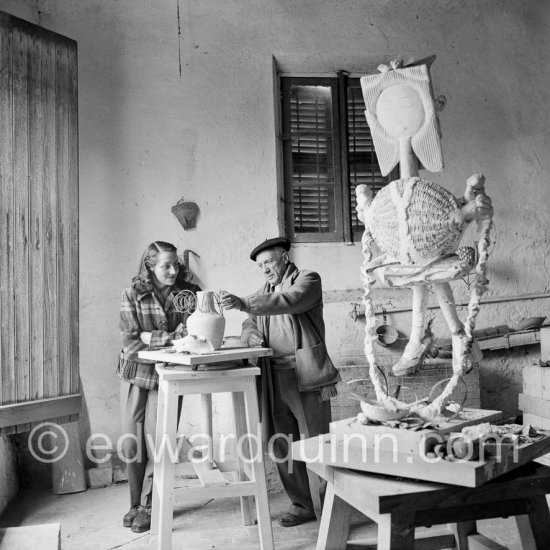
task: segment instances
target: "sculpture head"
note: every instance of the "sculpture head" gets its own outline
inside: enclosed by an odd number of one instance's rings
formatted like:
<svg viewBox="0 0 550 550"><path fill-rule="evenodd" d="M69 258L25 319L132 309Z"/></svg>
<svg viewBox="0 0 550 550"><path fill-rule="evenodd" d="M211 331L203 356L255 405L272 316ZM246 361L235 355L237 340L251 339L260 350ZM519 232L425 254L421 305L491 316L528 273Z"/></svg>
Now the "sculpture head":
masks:
<svg viewBox="0 0 550 550"><path fill-rule="evenodd" d="M405 84L397 84L383 89L379 96L376 106L376 115L381 126L390 136L397 138L407 137L411 138L419 132L423 125L425 117L425 111L418 93L415 89Z"/></svg>
<svg viewBox="0 0 550 550"><path fill-rule="evenodd" d="M361 84L366 108L365 115L369 124L382 174L387 175L399 161L399 139L410 138L413 151L425 168L431 171L441 171L443 167L439 128L436 109L431 89L431 84L428 65L433 59L428 62L403 68L399 62L392 62L391 67L383 66L379 67L379 73L362 77Z"/></svg>

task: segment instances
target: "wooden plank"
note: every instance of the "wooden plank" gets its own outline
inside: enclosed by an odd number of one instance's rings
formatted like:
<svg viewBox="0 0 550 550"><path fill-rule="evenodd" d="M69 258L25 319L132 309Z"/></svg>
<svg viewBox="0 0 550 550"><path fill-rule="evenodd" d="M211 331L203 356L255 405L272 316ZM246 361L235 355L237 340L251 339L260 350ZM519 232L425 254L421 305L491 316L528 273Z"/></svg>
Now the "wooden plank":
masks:
<svg viewBox="0 0 550 550"><path fill-rule="evenodd" d="M527 395L533 396L538 398L542 398L542 368L537 365L526 365L522 371L523 389L523 393Z"/></svg>
<svg viewBox="0 0 550 550"><path fill-rule="evenodd" d="M42 65L41 61L42 53L42 42L39 36L33 36L29 62L29 175L30 223L29 262L33 267L30 271L30 300L32 304L30 354L31 376L30 385L31 399L39 399L44 397L44 375L43 371L44 355L44 274L43 217L42 208L44 192L43 179L44 149L44 143L42 131L42 122L44 109L42 101Z"/></svg>
<svg viewBox="0 0 550 550"><path fill-rule="evenodd" d="M171 348L165 348L161 350L149 351L142 351L138 352L138 357L147 360L185 365L196 365L217 363L225 361L230 361L253 358L272 355L272 348L240 348L222 349L210 353L198 355L194 354L177 353Z"/></svg>
<svg viewBox="0 0 550 550"><path fill-rule="evenodd" d="M0 279L0 377L1 384L0 393L0 403L10 403L16 401L16 390L15 381L16 377L14 356L15 352L14 323L15 318L13 296L13 266L14 228L12 207L14 199L13 151L13 97L12 88L13 84L12 67L12 23L10 17L2 17L1 21L0 68L0 140L2 144L0 148Z"/></svg>
<svg viewBox="0 0 550 550"><path fill-rule="evenodd" d="M237 390L232 390L231 379L237 379L236 384L242 384L242 380L238 379L247 376L259 376L261 372L260 368L251 366L224 370L194 370L185 365L164 366L163 364L157 364L155 367L162 380L172 381L175 380L184 380L192 382L196 385L197 382L204 381L204 392L200 389L193 387L193 391L190 391L190 386L185 386L185 391L181 391L182 394L189 393L206 393L211 387L213 379L216 381L216 392L233 391L242 391L239 386ZM225 385L225 381L229 381L229 384Z"/></svg>
<svg viewBox="0 0 550 550"><path fill-rule="evenodd" d="M58 348L59 393L63 395L71 393L71 364L72 360L71 347L71 295L70 280L72 276L70 248L70 226L68 222L71 216L71 208L69 190L70 183L68 165L69 161L68 102L68 51L66 45L58 41L55 45L55 152L58 193L58 224L57 269L57 288Z"/></svg>
<svg viewBox="0 0 550 550"><path fill-rule="evenodd" d="M414 549L417 550L438 550L448 548L454 548L455 544L455 539L454 535L450 534L443 534L441 535L437 535L421 537L415 538Z"/></svg>
<svg viewBox="0 0 550 550"><path fill-rule="evenodd" d="M538 344L540 341L540 329L531 329L533 330L518 331L492 337L478 339L478 343L481 350L486 350L509 349L515 347Z"/></svg>
<svg viewBox="0 0 550 550"><path fill-rule="evenodd" d="M79 394L57 397L29 402L0 406L0 428L38 421L52 419L70 414L76 414L81 410L81 394Z"/></svg>
<svg viewBox="0 0 550 550"><path fill-rule="evenodd" d="M414 550L414 536L415 532L414 525L414 512L404 509L396 513L389 514L381 516L378 520L378 546L379 550Z"/></svg>
<svg viewBox="0 0 550 550"><path fill-rule="evenodd" d="M57 167L55 157L56 152L55 141L55 43L45 38L42 51L42 99L44 107L42 124L44 149L43 168L43 184L44 188L43 203L43 232L44 286L43 290L44 316L44 397L52 397L58 395L59 374L58 369L59 365L58 348L59 335L57 301L57 265L58 229L59 218L58 211Z"/></svg>
<svg viewBox="0 0 550 550"><path fill-rule="evenodd" d="M0 18L0 88L0 138L2 142L0 157L0 223L1 227L0 258L0 365L1 377L0 404L19 403L61 393L72 395L79 386L78 369L78 316L78 253L68 254L67 250L78 250L78 194L74 192L61 206L58 201L69 195L69 181L78 184L76 42L16 18L2 14ZM60 364L66 365L68 376L60 375ZM66 341L68 346L60 355L58 347ZM61 214L66 214L68 222L59 223ZM58 273L63 273L67 280L58 281ZM18 424L17 431L31 427ZM2 434L10 433L10 428L3 427ZM69 149L73 157L69 164ZM62 328L62 337L58 332L58 327Z"/></svg>
<svg viewBox="0 0 550 550"><path fill-rule="evenodd" d="M544 418L550 419L550 400L540 398L520 393L518 396L518 407L524 412L530 413L538 416Z"/></svg>
<svg viewBox="0 0 550 550"><path fill-rule="evenodd" d="M524 412L523 417L523 423L528 424L537 429L550 430L550 418L542 417L528 412Z"/></svg>
<svg viewBox="0 0 550 550"><path fill-rule="evenodd" d="M229 483L217 467L213 467L209 461L200 460L202 461L193 462L194 470L203 487L220 486L224 486Z"/></svg>
<svg viewBox="0 0 550 550"><path fill-rule="evenodd" d="M80 440L80 436L79 421L76 422L66 423L59 425L66 435L66 451L60 459L53 461L51 465L52 471L52 492L55 494L66 494L84 491L86 490L86 480L84 466L84 460Z"/></svg>
<svg viewBox="0 0 550 550"><path fill-rule="evenodd" d="M529 498L530 508L528 515L529 524L531 529L529 530L524 522L521 521L517 522L519 530L522 547L526 549L531 548L547 548L550 540L550 515L546 495L538 495Z"/></svg>
<svg viewBox="0 0 550 550"><path fill-rule="evenodd" d="M244 394L243 392L233 392L232 397L235 426L235 432L237 443L243 436L245 437L248 432ZM254 480L253 470L249 460L242 460L250 458L250 445L246 444L242 446L242 452L239 453L239 449L235 448L237 459L237 473L239 481ZM255 519L254 506L254 499L250 497L243 497L241 500L241 513L244 525L252 525Z"/></svg>
<svg viewBox="0 0 550 550"><path fill-rule="evenodd" d="M477 533L477 525L476 521L454 521L447 526L454 535L456 544L452 544L449 546L450 548L456 546L458 550L462 550L468 548L468 536Z"/></svg>
<svg viewBox="0 0 550 550"><path fill-rule="evenodd" d="M70 308L69 314L70 324L70 378L71 382L70 393L76 393L80 391L79 363L79 183L78 160L78 82L77 59L77 44L70 39L68 47L68 124L68 202L70 206L69 217L63 221L69 226L69 261L70 267L69 292Z"/></svg>
<svg viewBox="0 0 550 550"><path fill-rule="evenodd" d="M541 360L546 361L550 361L550 326L544 326L546 327L541 327L540 331L541 345Z"/></svg>
<svg viewBox="0 0 550 550"><path fill-rule="evenodd" d="M356 417L329 423L330 433L346 437L351 441L352 437L364 443L369 447L391 452L394 448L400 453L419 454L424 455L432 449L435 444L444 441L444 436L454 432L460 432L462 428L483 422L493 422L502 418L502 411L465 408L454 418L450 420L439 422L437 427L415 431L402 429L381 425L365 425L358 421Z"/></svg>
<svg viewBox="0 0 550 550"><path fill-rule="evenodd" d="M334 434L325 435L298 441L292 444L292 455L294 459L304 461L309 465L316 462L326 465L393 476L407 477L422 480L466 487L478 487L488 481L514 469L550 451L550 436L536 442L518 447L516 458L504 452L502 457L490 456L483 460L450 462L442 459L430 459L417 455L373 449L353 438L346 440L341 436Z"/></svg>
<svg viewBox="0 0 550 550"><path fill-rule="evenodd" d="M465 522L495 518L513 516L517 514L526 514L528 506L524 498L511 499L509 495L501 501L497 497L491 498L485 498L483 503L469 503L463 498L457 506L439 506L437 502L438 495L434 496L429 504L433 508L429 508L427 503L421 505L421 509L416 513L416 523L419 525L436 525L454 522Z"/></svg>
<svg viewBox="0 0 550 550"><path fill-rule="evenodd" d="M344 500L335 494L333 484L328 484L320 523L316 549L319 550L329 550L335 548L345 548L349 535L352 512L352 507Z"/></svg>
<svg viewBox="0 0 550 550"><path fill-rule="evenodd" d="M14 221L14 289L15 323L13 328L15 340L15 354L14 359L16 374L16 402L24 402L30 400L30 315L31 305L29 301L29 267L28 257L29 223L28 117L27 63L28 57L28 34L16 27L13 33L13 114L14 118L13 129L14 186L15 190L13 207ZM20 429L29 429L29 425L23 425Z"/></svg>
<svg viewBox="0 0 550 550"><path fill-rule="evenodd" d="M44 550L61 550L61 527L59 523L33 525L18 527L10 527L0 529L0 550L11 550L37 548Z"/></svg>
<svg viewBox="0 0 550 550"><path fill-rule="evenodd" d="M477 533L468 536L468 550L507 550L507 547L503 546L496 542L481 534Z"/></svg>

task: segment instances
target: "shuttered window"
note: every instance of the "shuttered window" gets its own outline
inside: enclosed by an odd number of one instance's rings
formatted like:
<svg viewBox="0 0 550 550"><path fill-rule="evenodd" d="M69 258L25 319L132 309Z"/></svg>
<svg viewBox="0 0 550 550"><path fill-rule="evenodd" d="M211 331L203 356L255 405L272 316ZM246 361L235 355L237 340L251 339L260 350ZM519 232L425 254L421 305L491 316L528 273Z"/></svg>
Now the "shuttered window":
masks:
<svg viewBox="0 0 550 550"><path fill-rule="evenodd" d="M340 75L333 77L281 77L282 91L283 139L285 191L285 212L287 236L295 242L331 242L359 240L363 229L355 213L355 186L364 183L369 185L375 192L395 177L383 177L380 172L369 129L364 114L365 109L359 79Z"/></svg>

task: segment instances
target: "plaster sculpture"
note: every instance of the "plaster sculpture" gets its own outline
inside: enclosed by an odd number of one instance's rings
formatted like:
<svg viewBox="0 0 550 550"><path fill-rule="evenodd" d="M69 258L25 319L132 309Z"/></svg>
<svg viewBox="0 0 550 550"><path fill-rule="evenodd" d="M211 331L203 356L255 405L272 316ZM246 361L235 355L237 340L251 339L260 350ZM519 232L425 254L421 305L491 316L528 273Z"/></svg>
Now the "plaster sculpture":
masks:
<svg viewBox="0 0 550 550"><path fill-rule="evenodd" d="M456 386L462 374L468 372L482 357L472 336L481 295L486 291L487 282L485 273L493 211L490 198L484 194L484 175L478 174L468 178L463 197L457 198L441 186L419 176L419 161L426 170L442 171L443 165L436 105L432 92L429 70L433 58L405 68L399 60L378 68L380 73L361 77L361 84L366 107L365 115L369 124L382 173L386 175L399 162L400 179L389 183L374 198L366 185L356 187L358 217L366 225L362 240L363 256L362 275L365 291L363 300L366 310L365 351L370 367L369 371L378 399L390 408L402 407L388 396L382 385L372 345L377 336L371 289L377 278L387 287L410 287L412 291L412 322L410 338L401 358L392 368L396 376L411 374L417 370L430 350L433 337L428 325L426 312L430 287L434 291L452 336L453 376L440 396L429 405L421 405L425 417L435 414ZM474 268L471 254L460 254L459 243L466 227L473 220L477 220L480 233L476 277L470 300L466 322L462 323L458 316L449 282L464 276Z"/></svg>

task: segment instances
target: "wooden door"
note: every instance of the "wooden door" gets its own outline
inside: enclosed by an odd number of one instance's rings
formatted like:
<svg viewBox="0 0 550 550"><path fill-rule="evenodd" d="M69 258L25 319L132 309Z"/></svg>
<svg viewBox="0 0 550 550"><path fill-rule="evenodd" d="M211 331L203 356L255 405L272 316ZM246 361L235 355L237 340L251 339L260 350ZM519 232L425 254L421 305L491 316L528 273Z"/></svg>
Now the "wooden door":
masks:
<svg viewBox="0 0 550 550"><path fill-rule="evenodd" d="M24 21L0 12L0 434L25 431L38 421L58 419L78 413L80 406L78 339L78 165L77 47L74 41Z"/></svg>

